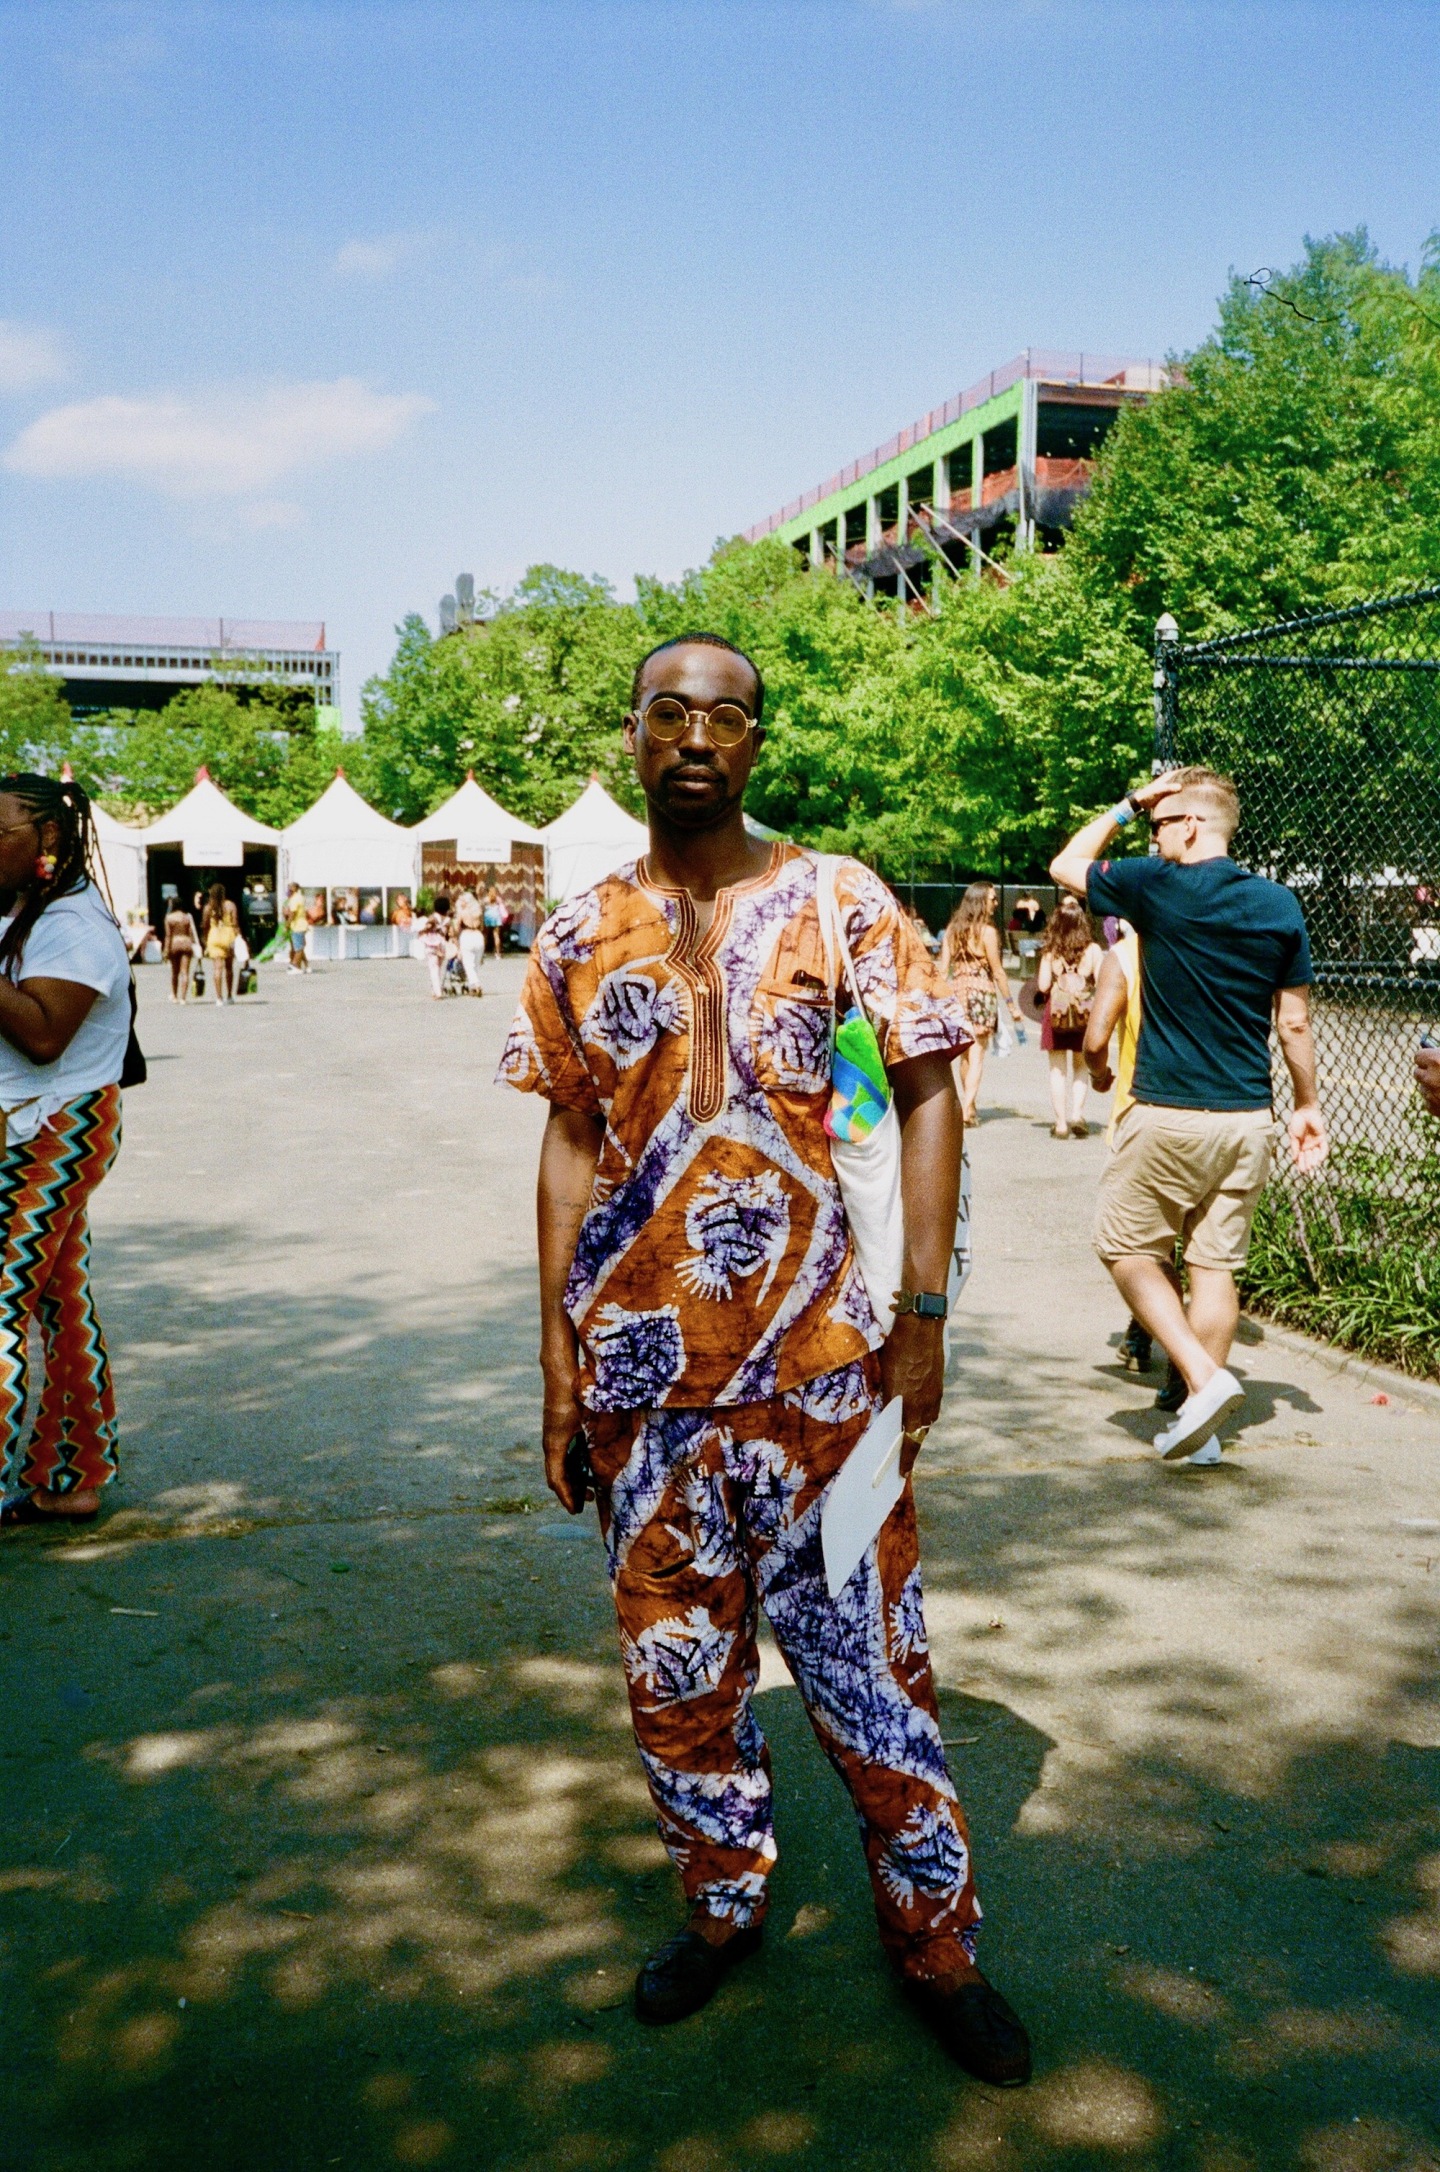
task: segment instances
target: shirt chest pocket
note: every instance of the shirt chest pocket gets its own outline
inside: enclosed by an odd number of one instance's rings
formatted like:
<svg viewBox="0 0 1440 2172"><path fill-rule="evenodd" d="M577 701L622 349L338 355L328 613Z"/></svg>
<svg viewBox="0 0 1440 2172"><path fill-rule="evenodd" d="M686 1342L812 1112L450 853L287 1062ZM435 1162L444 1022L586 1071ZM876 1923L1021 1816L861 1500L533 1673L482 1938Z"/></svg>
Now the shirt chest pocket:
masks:
<svg viewBox="0 0 1440 2172"><path fill-rule="evenodd" d="M831 1081L834 1010L827 990L803 982L761 980L756 989L751 1025L751 1050L757 1081L761 1088L805 1095L828 1093Z"/></svg>

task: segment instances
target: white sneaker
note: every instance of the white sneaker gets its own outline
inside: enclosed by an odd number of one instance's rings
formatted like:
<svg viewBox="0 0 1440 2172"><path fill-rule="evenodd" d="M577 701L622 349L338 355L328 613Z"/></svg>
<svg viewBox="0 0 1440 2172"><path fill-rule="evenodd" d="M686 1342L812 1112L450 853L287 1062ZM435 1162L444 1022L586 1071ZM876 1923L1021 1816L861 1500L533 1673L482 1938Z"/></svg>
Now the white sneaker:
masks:
<svg viewBox="0 0 1440 2172"><path fill-rule="evenodd" d="M1222 1456L1221 1445L1217 1434L1212 1433L1201 1447L1182 1460L1189 1466L1212 1466L1220 1463Z"/></svg>
<svg viewBox="0 0 1440 2172"><path fill-rule="evenodd" d="M1167 1460L1175 1459L1205 1440L1244 1400L1244 1389L1234 1375L1221 1367L1201 1389L1191 1394L1181 1406L1173 1425L1158 1435L1154 1443L1157 1452Z"/></svg>

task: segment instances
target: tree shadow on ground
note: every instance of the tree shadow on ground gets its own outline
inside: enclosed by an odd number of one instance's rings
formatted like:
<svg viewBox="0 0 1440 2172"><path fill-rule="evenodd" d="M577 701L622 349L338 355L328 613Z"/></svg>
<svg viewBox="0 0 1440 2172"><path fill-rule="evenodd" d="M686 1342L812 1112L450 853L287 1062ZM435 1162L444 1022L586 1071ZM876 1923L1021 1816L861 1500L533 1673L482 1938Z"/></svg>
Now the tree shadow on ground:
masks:
<svg viewBox="0 0 1440 2172"><path fill-rule="evenodd" d="M1276 1720L1267 1756L1229 1754L1270 1709L1235 1652L1178 1644L1120 1661L1111 1643L1120 1600L1088 1577L1097 1559L1177 1597L1214 1579L1281 1480L1245 1473L1224 1488L1152 1484L1148 1465L958 1473L939 1462L922 1488L945 1734L974 1832L988 1917L984 1960L1035 2029L1036 2084L1004 2095L960 2078L900 2004L878 1950L850 1811L786 1685L757 1700L775 1754L781 1857L766 1948L700 2017L669 2031L642 2031L628 2009L632 1969L679 1912L632 1751L597 1535L573 1543L513 1439L532 1416L528 1302L491 1303L481 1329L384 1301L298 1292L288 1304L197 1291L204 1260L168 1238L116 1247L110 1314L157 1432L208 1423L196 1454L259 1475L134 1486L125 1514L87 1537L22 1539L0 1550L9 1664L0 1687L7 1844L0 1866L7 2057L0 2125L10 2160L40 2172L301 2172L335 2164L745 2172L752 2167L1194 2168L1194 2172L1412 2172L1440 2161L1440 2074L1430 2006L1440 1962L1440 1757L1348 1718ZM1433 1686L1434 1610L1418 1602L1391 1621L1385 1710L1423 1709ZM1078 1714L1063 1743L1024 1715L1044 1670L1072 1684ZM420 1396L435 1428L416 1449L399 1425ZM1333 1559L1303 1556L1277 1575L1342 1574ZM994 1691L966 1685L968 1658L983 1649ZM493 1394L470 1392L493 1354ZM141 1341L160 1306L167 1334Z"/></svg>

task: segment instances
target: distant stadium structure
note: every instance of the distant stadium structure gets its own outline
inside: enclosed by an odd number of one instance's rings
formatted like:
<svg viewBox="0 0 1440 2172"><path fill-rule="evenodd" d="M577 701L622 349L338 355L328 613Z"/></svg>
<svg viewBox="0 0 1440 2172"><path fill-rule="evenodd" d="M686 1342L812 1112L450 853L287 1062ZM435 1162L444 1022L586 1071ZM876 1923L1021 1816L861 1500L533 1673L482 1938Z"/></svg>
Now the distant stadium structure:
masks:
<svg viewBox="0 0 1440 2172"><path fill-rule="evenodd" d="M930 599L937 564L977 573L1002 543L1020 549L1057 547L1089 482L1097 450L1123 407L1142 401L1167 382L1163 368L1148 360L1034 349L1026 351L745 532L749 542L777 533L808 563L846 573L872 597L887 596L919 609Z"/></svg>
<svg viewBox="0 0 1440 2172"><path fill-rule="evenodd" d="M161 709L181 690L213 681L263 682L310 694L317 705L339 707L339 653L327 648L324 622L108 616L44 611L0 611L0 646L12 647L29 638L36 642L49 670L60 679L72 712L81 717L113 709Z"/></svg>

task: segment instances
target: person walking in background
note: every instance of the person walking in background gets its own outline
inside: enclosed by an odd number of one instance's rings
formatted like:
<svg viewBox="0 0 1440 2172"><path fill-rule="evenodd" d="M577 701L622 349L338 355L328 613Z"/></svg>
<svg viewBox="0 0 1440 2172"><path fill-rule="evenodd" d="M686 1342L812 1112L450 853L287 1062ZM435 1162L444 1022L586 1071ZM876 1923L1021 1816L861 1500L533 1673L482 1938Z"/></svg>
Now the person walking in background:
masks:
<svg viewBox="0 0 1440 2172"><path fill-rule="evenodd" d="M501 956L505 929L509 918L508 911L496 887L492 884L488 890L483 909L483 922L485 934L497 959Z"/></svg>
<svg viewBox="0 0 1440 2172"><path fill-rule="evenodd" d="M450 898L442 894L434 899L431 910L416 917L411 949L422 958L426 966L432 999L442 999L444 992L444 972L449 943Z"/></svg>
<svg viewBox="0 0 1440 2172"><path fill-rule="evenodd" d="M234 953L239 930L238 910L227 895L221 883L211 885L202 918L202 932L207 963L212 979L216 1004L233 1002L234 986Z"/></svg>
<svg viewBox="0 0 1440 2172"><path fill-rule="evenodd" d="M117 1469L117 1424L110 1368L90 1286L89 1198L113 1162L120 1140L122 1075L132 1016L132 976L123 936L94 878L99 863L89 800L79 785L28 774L0 775L0 889L13 903L0 925L0 1285L0 1520L11 1523L90 1521ZM37 1328L44 1353L44 1386L32 1433L25 1444L30 1339Z"/></svg>
<svg viewBox="0 0 1440 2172"><path fill-rule="evenodd" d="M909 1483L838 1597L830 1596L822 1556L820 1514L831 1483L887 1397L902 1400L905 1480L943 1396L945 1291L956 1230L961 1140L950 1062L967 1037L964 1017L889 890L853 859L832 870L836 907L899 1116L906 1288L877 1311L860 1274L827 1136L839 962L822 929L822 866L787 841L754 839L742 823L744 789L762 736L764 682L749 657L708 633L661 643L638 666L624 732L649 809L649 852L561 906L538 934L498 1078L549 1100L538 1191L545 1477L567 1511L578 1515L592 1484L607 1545L634 1728L660 1827L690 1906L686 1927L649 1956L635 1983L637 2017L667 2024L699 2009L760 1940L775 1857L769 1756L753 1705L762 1603L821 1742L855 1803L881 1936L894 1970L952 2056L994 2085L1023 2083L1031 2062L1024 2027L974 1963L979 1919L968 1838L944 1757L924 1625L913 1494Z"/></svg>
<svg viewBox="0 0 1440 2172"><path fill-rule="evenodd" d="M979 1123L978 1100L986 1056L997 1029L999 1002L1004 1001L1018 1026L1021 1015L1005 974L995 922L997 892L988 881L970 884L945 929L938 962L962 1007L972 1039L958 1060L957 1078L965 1127Z"/></svg>
<svg viewBox="0 0 1440 2172"><path fill-rule="evenodd" d="M483 996L482 968L486 950L486 931L483 918L483 909L474 892L467 888L461 892L455 902L453 921L456 941L467 992L476 996Z"/></svg>
<svg viewBox="0 0 1440 2172"><path fill-rule="evenodd" d="M288 971L309 971L309 959L306 944L306 939L310 923L308 906L301 885L292 882L287 893L283 915L289 943Z"/></svg>
<svg viewBox="0 0 1440 2172"><path fill-rule="evenodd" d="M1060 899L1046 927L1037 967L1037 992L1045 998L1040 1046L1048 1055L1049 1085L1055 1138L1088 1135L1084 1114L1089 1082L1081 1054L1103 956L1086 910L1073 895Z"/></svg>
<svg viewBox="0 0 1440 2172"><path fill-rule="evenodd" d="M169 962L171 978L171 1000L182 1003L188 1000L196 952L199 948L199 938L192 914L182 906L177 894L171 900L163 923L162 957Z"/></svg>
<svg viewBox="0 0 1440 2172"><path fill-rule="evenodd" d="M1292 891L1246 870L1229 855L1241 808L1232 780L1207 769L1187 766L1151 781L1084 827L1051 863L1055 881L1085 891L1093 911L1124 914L1140 938L1142 997L1132 1103L1121 1118L1100 1190L1095 1246L1133 1314L1162 1345L1183 1376L1189 1393L1154 1445L1163 1457L1219 1461L1219 1427L1244 1396L1227 1363L1238 1320L1237 1274L1245 1263L1253 1218L1271 1163L1273 1121L1270 1034L1273 1021L1294 1091L1288 1143L1301 1173L1319 1168L1329 1147L1318 1099L1308 1001L1311 961L1303 913ZM1138 814L1148 815L1158 857L1101 858L1113 835ZM1190 1283L1184 1302L1172 1270L1178 1240Z"/></svg>
<svg viewBox="0 0 1440 2172"><path fill-rule="evenodd" d="M1017 898L1007 925L1007 931L1015 937L1015 949L1019 959L1023 977L1029 965L1038 955L1046 922L1046 912L1031 892L1023 891Z"/></svg>
<svg viewBox="0 0 1440 2172"><path fill-rule="evenodd" d="M1138 937L1126 921L1117 922L1114 941L1102 960L1082 1051L1091 1082L1097 1094L1114 1093L1105 1139L1112 1150L1118 1121L1133 1101L1133 1078L1141 1015L1140 957ZM1148 1371L1153 1355L1153 1338L1132 1313L1118 1350L1125 1369L1138 1373ZM1112 1037L1116 1044L1113 1071L1109 1060Z"/></svg>
<svg viewBox="0 0 1440 2172"><path fill-rule="evenodd" d="M1423 1046L1415 1059L1415 1072L1417 1085L1430 1114L1440 1118L1440 1042Z"/></svg>

